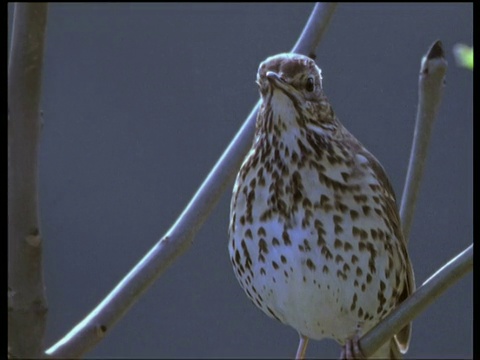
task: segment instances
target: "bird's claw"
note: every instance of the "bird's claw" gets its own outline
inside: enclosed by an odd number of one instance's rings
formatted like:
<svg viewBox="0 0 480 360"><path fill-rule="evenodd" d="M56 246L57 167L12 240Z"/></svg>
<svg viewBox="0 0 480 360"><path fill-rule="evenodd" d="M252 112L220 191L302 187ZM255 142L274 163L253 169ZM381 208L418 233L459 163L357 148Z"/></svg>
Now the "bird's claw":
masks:
<svg viewBox="0 0 480 360"><path fill-rule="evenodd" d="M343 347L340 355L340 359L343 360L357 360L366 359L361 350L359 344L359 338L360 337L356 336L354 338L348 339Z"/></svg>

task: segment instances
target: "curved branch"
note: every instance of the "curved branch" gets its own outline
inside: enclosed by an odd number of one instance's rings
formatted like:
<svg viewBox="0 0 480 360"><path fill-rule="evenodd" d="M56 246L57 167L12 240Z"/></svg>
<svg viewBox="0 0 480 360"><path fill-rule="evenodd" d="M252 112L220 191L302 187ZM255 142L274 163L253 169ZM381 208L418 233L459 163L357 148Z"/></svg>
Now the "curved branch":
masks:
<svg viewBox="0 0 480 360"><path fill-rule="evenodd" d="M383 321L378 324L360 339L359 344L362 351L366 357L370 356L384 343L390 339L404 327L422 312L444 292L458 281L473 269L473 243L467 248L447 263L436 272L419 288L407 299L386 317Z"/></svg>
<svg viewBox="0 0 480 360"><path fill-rule="evenodd" d="M175 259L187 250L191 244L194 236L214 208L229 183L231 183L252 141L254 130L256 115L259 103L257 103L245 122L178 219L162 238L89 315L71 330L68 334L47 350L46 354L55 357L63 357L72 358L79 357L96 345L113 326L128 310ZM317 4L297 44L294 49L298 51L308 50L312 53L321 38L321 34L327 28L313 18L329 19L335 6Z"/></svg>
<svg viewBox="0 0 480 360"><path fill-rule="evenodd" d="M8 242L8 334L9 356L20 358L39 358L42 353L47 310L43 276L42 257L42 244L39 231L37 180L37 154L40 125L40 102L44 40L47 16L47 5L43 3L17 3L14 9L13 25L8 74Z"/></svg>
<svg viewBox="0 0 480 360"><path fill-rule="evenodd" d="M434 121L435 121L443 93L447 63L445 59L443 47L441 42L437 40L431 46L427 53L422 59L419 80L419 95L417 115L413 141L403 195L401 200L400 215L402 221L405 240L408 242L413 216L429 145Z"/></svg>
<svg viewBox="0 0 480 360"><path fill-rule="evenodd" d="M414 209L419 190L433 125L435 120L442 97L447 64L441 42L437 40L432 44L427 53L422 59L419 80L419 101L413 141L400 211L405 239L408 240L413 218ZM470 247L444 266L428 280L386 318L360 339L360 345L365 356L370 356L384 343L390 339L424 310L430 304L464 275L473 268L473 244Z"/></svg>

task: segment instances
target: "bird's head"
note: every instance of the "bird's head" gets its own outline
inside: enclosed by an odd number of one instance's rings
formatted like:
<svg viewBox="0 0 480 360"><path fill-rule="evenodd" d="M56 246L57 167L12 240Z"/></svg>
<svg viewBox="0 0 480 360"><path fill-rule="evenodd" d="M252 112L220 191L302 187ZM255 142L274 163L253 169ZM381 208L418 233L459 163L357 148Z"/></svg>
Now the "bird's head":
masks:
<svg viewBox="0 0 480 360"><path fill-rule="evenodd" d="M261 95L264 100L269 96L275 96L282 93L288 96L293 101L314 101L323 95L321 70L317 66L311 58L299 54L289 53L282 53L268 58L260 64L257 75L257 82Z"/></svg>

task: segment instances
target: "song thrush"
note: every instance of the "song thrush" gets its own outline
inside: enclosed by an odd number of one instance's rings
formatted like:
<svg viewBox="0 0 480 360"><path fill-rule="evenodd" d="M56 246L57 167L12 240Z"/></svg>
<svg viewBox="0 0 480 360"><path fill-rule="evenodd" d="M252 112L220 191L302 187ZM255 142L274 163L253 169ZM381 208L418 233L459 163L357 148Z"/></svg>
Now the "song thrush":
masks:
<svg viewBox="0 0 480 360"><path fill-rule="evenodd" d="M384 317L414 290L414 278L402 231L394 192L381 164L339 121L323 92L321 71L312 59L301 55L289 53L269 57L260 64L257 77L262 103L258 114L253 144L240 169L235 182L231 203L229 233L229 251L235 274L248 297L266 314L296 329L301 337L297 357L303 357L308 339L333 338L343 346L342 357L362 356L357 340ZM378 350L374 357L399 357L408 350L411 330L410 324Z"/></svg>

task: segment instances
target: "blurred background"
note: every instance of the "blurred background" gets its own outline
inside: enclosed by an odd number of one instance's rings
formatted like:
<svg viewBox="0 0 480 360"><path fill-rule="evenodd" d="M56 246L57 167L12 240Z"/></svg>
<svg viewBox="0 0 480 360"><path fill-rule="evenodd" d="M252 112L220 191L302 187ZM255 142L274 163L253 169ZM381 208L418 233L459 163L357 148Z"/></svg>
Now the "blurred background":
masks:
<svg viewBox="0 0 480 360"><path fill-rule="evenodd" d="M48 17L42 102L44 121L40 147L40 195L41 229L45 243L45 274L49 311L46 345L52 345L95 307L175 221L258 100L255 78L258 64L268 56L291 49L308 18L314 4L149 4L50 4ZM442 39L448 61L447 84L433 135L409 245L418 285L473 241L473 119L472 72L456 66L451 49L458 42L473 45L473 4L402 4L340 4L317 52L317 62L323 70L323 86L341 121L383 163L400 200L407 168L417 104L420 60L434 40ZM267 317L247 299L234 276L227 251L227 231L231 185L185 255L173 264L87 358L260 357L293 358L297 345L297 332ZM473 337L472 274L461 280L414 322L413 337L408 358L472 358ZM341 349L334 341L310 342L308 357L337 358ZM9 32L14 7L9 3Z"/></svg>

